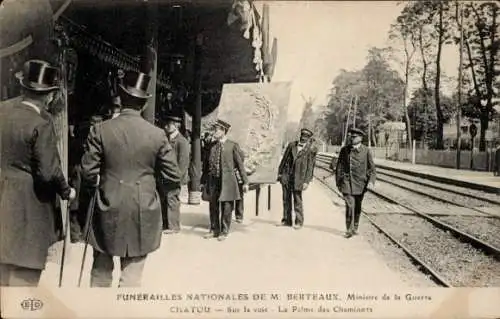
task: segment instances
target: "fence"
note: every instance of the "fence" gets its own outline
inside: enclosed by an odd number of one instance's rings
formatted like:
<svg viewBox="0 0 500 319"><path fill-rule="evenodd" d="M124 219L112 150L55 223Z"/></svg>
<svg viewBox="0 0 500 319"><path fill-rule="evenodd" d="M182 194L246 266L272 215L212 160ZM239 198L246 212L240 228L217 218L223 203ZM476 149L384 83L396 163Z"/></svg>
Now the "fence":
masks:
<svg viewBox="0 0 500 319"><path fill-rule="evenodd" d="M415 164L430 165L449 168L456 168L456 150L433 150L417 149L415 152ZM481 171L492 171L493 166L493 162L495 158L494 154L494 150L489 150L484 152L474 151L472 161L472 169L471 166L471 152L462 150L460 153L460 169L469 169ZM411 162L412 155L411 150L406 148L390 147L386 148L378 147L371 147L372 154L376 158L404 162ZM327 152L337 152L340 150L340 146L329 145L326 149Z"/></svg>

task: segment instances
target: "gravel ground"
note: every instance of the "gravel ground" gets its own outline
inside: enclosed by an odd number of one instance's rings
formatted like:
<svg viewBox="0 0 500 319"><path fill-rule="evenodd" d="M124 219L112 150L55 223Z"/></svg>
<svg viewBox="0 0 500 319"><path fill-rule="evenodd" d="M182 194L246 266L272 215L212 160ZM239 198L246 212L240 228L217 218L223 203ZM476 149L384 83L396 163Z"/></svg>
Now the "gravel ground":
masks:
<svg viewBox="0 0 500 319"><path fill-rule="evenodd" d="M404 252L404 251L387 238L384 234L380 233L369 221L361 217L360 226L360 232L376 253L383 257L389 268L399 275L402 281L413 287L422 288L439 287L431 278L429 278L426 274L422 273L409 257ZM322 178L329 175L329 173L323 169L317 169L315 172L315 176L322 180ZM331 177L324 180L329 184L333 186Z"/></svg>
<svg viewBox="0 0 500 319"><path fill-rule="evenodd" d="M478 238L490 244L495 247L500 248L500 220L496 218L492 217L461 216L432 216L437 219L457 228L463 230L467 233L473 235ZM488 227L484 227L484 225L488 225Z"/></svg>
<svg viewBox="0 0 500 319"><path fill-rule="evenodd" d="M452 286L461 287L469 286L476 287L483 287L500 286L500 263L492 257L487 256L472 246L461 242L450 234L437 228L430 223L417 216L411 215L400 206L400 214L379 214L373 217L381 227L403 243L415 254L445 278ZM417 204L419 208L426 207L435 207L436 203L428 198L401 189L393 185L391 196L397 195L397 199L410 204ZM445 216L461 220L463 224L476 224L468 227L486 227L487 231L482 233L493 234L498 231L498 224L489 217L488 222L478 221L477 215L464 220L462 216ZM372 194L366 193L364 207L375 209L381 206L381 199ZM320 178L332 174L322 169L327 165L321 164L316 171ZM451 210L452 205L441 204L437 206L442 210L456 211L456 206ZM384 193L390 185L384 183L378 184L377 189L383 188ZM328 182L334 179L327 179Z"/></svg>
<svg viewBox="0 0 500 319"><path fill-rule="evenodd" d="M451 201L457 205L474 208L475 207L499 207L500 210L500 206L473 198L461 195L451 192L438 189L431 186L425 186L418 183L411 182L407 181L397 178L381 174L379 180L383 179L401 186L410 188L411 189L417 189L418 191L426 193L432 196L446 200Z"/></svg>
<svg viewBox="0 0 500 319"><path fill-rule="evenodd" d="M429 185L430 187L434 186L443 187L452 191L455 191L475 196L492 200L498 202L500 205L500 195L462 187L449 184L445 184L414 176L412 176L392 171L382 169L378 168L377 171L385 175L389 175L393 176L397 178L399 177L409 179ZM485 205L487 203L481 202ZM433 190L437 191L434 187ZM493 205L492 203L487 205Z"/></svg>
<svg viewBox="0 0 500 319"><path fill-rule="evenodd" d="M359 231L378 255L382 256L391 270L398 274L402 281L412 287L419 288L424 288L439 287L430 277L420 271L410 258L406 255L402 249L391 241L368 221L362 217L360 223Z"/></svg>
<svg viewBox="0 0 500 319"><path fill-rule="evenodd" d="M444 203L437 203L426 197L421 195L415 194L410 191L404 190L390 184L384 183L380 183L377 190L383 194L387 194L399 202L409 205L429 214L437 214L432 217L440 218L446 224L449 220L452 226L469 234L475 236L496 247L499 247L500 239L500 220L493 217L489 218L479 214L475 216L465 216L458 214L462 212L466 213L466 209ZM450 216L442 216L444 214Z"/></svg>
<svg viewBox="0 0 500 319"><path fill-rule="evenodd" d="M495 287L500 286L500 263L493 258L485 255L470 245L459 241L450 234L435 227L430 223L417 216L403 215L394 215L380 214L373 217L376 222L398 240L408 246L411 251L425 262L450 283L453 287Z"/></svg>

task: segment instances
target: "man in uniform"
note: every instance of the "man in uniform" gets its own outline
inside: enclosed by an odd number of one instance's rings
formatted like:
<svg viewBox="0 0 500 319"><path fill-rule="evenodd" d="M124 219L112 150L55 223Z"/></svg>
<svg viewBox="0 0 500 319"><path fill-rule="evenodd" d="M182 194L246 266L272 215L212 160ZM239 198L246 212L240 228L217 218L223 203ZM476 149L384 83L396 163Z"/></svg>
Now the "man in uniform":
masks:
<svg viewBox="0 0 500 319"><path fill-rule="evenodd" d="M164 233L169 234L174 234L180 232L180 195L181 187L187 185L188 180L189 154L189 144L185 137L181 134L179 130L182 120L180 117L168 116L166 120L165 130L169 139L169 141L176 155L177 163L180 170L181 182L180 187L170 188L165 188L164 193L160 196L165 200L162 204ZM168 184L167 183L166 187L173 186Z"/></svg>
<svg viewBox="0 0 500 319"><path fill-rule="evenodd" d="M64 176L56 143L57 139L54 126L48 113L49 106L54 101L55 93L59 88L57 82L59 70L47 62L39 60L30 60L25 63L23 74L19 77L23 95L20 102L7 110L0 109L0 223L0 286L38 286L39 280L46 263L49 247L57 241L62 221L55 208L57 194L67 201L75 198L76 192L68 184Z"/></svg>
<svg viewBox="0 0 500 319"><path fill-rule="evenodd" d="M352 128L349 132L349 144L341 148L338 158L335 171L336 183L337 187L344 197L346 208L346 232L345 237L349 238L357 234L362 205L362 201L369 183L375 184L375 167L370 150L361 143L363 138L364 134L360 129Z"/></svg>
<svg viewBox="0 0 500 319"><path fill-rule="evenodd" d="M240 199L237 177L234 170L238 170L243 182L243 191L248 191L248 180L244 166L241 149L237 143L226 138L226 134L230 128L230 124L218 119L214 126L213 138L215 139L215 143L210 149L207 165L206 179L204 178L206 191L210 199L209 205L210 209L210 232L203 237L208 238L212 238L217 237L219 241L225 240L229 233L231 223L232 213L235 201Z"/></svg>
<svg viewBox="0 0 500 319"><path fill-rule="evenodd" d="M317 151L317 148L309 142L313 134L311 130L303 128L298 141L290 142L287 146L279 166L278 173L278 181L282 184L283 202L283 217L279 226L292 226L292 198L296 216L294 228L298 230L303 227L304 218L302 192L307 189L308 185L312 181Z"/></svg>
<svg viewBox="0 0 500 319"><path fill-rule="evenodd" d="M175 154L163 129L158 128L141 117L141 113L150 95L146 92L150 78L144 73L128 72L119 87L119 91L122 107L121 115L92 127L86 145L86 151L82 160L82 177L91 185L96 185L99 189L92 221L90 241L94 249L94 257L91 274L91 287L111 287L113 267L113 256L119 256L121 264L120 287L135 287L140 286L144 265L148 254L159 248L162 234L162 220L161 207L155 180L160 179L165 183L165 187L180 187L180 173Z"/></svg>

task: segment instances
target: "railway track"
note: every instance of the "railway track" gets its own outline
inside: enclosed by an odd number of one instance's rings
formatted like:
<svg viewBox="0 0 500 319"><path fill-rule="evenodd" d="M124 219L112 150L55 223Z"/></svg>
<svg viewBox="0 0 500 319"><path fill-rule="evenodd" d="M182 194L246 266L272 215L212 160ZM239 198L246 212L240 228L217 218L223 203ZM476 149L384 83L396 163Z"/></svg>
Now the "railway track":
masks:
<svg viewBox="0 0 500 319"><path fill-rule="evenodd" d="M365 196L363 214L375 227L399 247L426 273L432 277L435 282L442 286L448 287L475 286L496 286L500 284L500 250L491 244L471 234L446 223L439 218L422 212L406 203L401 203L401 198L394 198L380 191L370 190ZM315 174L317 179L338 196L342 196L335 188L330 169L325 165L326 161L320 158ZM482 217L492 220L498 219L487 217ZM482 269L480 275L476 269ZM389 186L383 185L384 190Z"/></svg>
<svg viewBox="0 0 500 319"><path fill-rule="evenodd" d="M392 184L399 187L443 203L468 208L482 215L492 216L490 217L500 218L500 197L495 194L486 193L475 190L465 189L462 187L451 185L444 185L440 183L413 176L410 176L383 168L377 167L377 180ZM319 154L317 158L319 162L326 164L330 163L332 159L332 155Z"/></svg>
<svg viewBox="0 0 500 319"><path fill-rule="evenodd" d="M412 184L412 179L407 177L410 182L405 185L398 181L390 180L386 178L379 178L379 169L377 169L377 184L383 183L383 187L377 187L377 190L369 190L374 194L383 199L404 206L409 210L433 223L434 225L452 233L467 242L473 243L476 247L480 248L493 255L495 258L500 259L500 219L498 215L493 213L490 214L484 211L476 209L477 202L471 204L467 202L460 202L458 198L450 199L446 199L444 194L434 194L439 191L429 188L424 192L424 187L417 184ZM328 156L322 155L318 162L323 165L331 161ZM488 199L487 206L496 200ZM477 195L472 195L476 201L481 197ZM446 188L441 185L435 185L443 189ZM417 181L423 184L426 182ZM379 190L383 188L383 192Z"/></svg>

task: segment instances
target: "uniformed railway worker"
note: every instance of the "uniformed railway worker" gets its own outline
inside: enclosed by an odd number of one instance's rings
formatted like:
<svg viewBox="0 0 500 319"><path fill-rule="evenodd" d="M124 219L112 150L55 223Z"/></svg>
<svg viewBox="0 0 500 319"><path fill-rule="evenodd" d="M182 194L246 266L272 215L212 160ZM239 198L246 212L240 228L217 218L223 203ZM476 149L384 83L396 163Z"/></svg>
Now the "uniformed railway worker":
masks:
<svg viewBox="0 0 500 319"><path fill-rule="evenodd" d="M283 200L283 217L279 226L292 226L292 202L295 213L295 229L300 229L303 225L304 221L304 217L302 193L306 190L313 178L313 173L317 151L317 148L310 142L313 132L303 127L298 141L290 142L285 151L279 166L278 173L278 181L282 184Z"/></svg>
<svg viewBox="0 0 500 319"><path fill-rule="evenodd" d="M349 132L349 144L341 148L336 165L335 174L337 187L344 197L346 208L346 232L345 237L349 238L357 234L362 206L362 201L368 185L370 183L374 184L376 175L374 162L371 153L369 149L361 143L363 138L364 134L360 129L352 128Z"/></svg>
<svg viewBox="0 0 500 319"><path fill-rule="evenodd" d="M166 234L174 234L180 232L180 196L181 186L187 185L188 181L189 153L189 144L186 138L181 134L179 130L182 120L180 117L172 116L167 116L166 121L165 130L169 139L169 141L175 153L178 166L179 166L181 179L181 183L179 187L174 187L168 183L166 184L167 188L164 189L164 194L160 194L164 200L162 204L163 216L163 226Z"/></svg>
<svg viewBox="0 0 500 319"><path fill-rule="evenodd" d="M62 224L61 216L55 210L56 193L64 199L74 199L76 194L74 189L70 188L63 174L56 144L57 139L54 126L47 111L54 98L55 93L59 88L57 83L58 69L44 61L30 60L25 63L23 75L19 78L23 93L22 101L7 110L0 110L0 224L0 286L37 286L42 272L45 267L49 247L57 240Z"/></svg>
<svg viewBox="0 0 500 319"><path fill-rule="evenodd" d="M140 286L143 268L148 254L160 247L162 228L162 216L156 181L159 175L164 182L178 188L180 181L180 174L175 154L164 131L140 117L146 101L151 96L146 91L150 79L146 74L130 72L125 75L124 82L119 87L122 109L120 116L92 127L86 146L86 151L82 160L82 176L89 183L98 187L98 196L92 221L90 242L94 249L94 257L91 274L91 286L108 287L112 284L113 256L119 256L121 264L120 286Z"/></svg>
<svg viewBox="0 0 500 319"><path fill-rule="evenodd" d="M246 193L248 189L248 180L243 161L241 149L237 143L226 138L226 134L230 128L230 124L218 119L214 126L213 138L215 139L214 143L210 148L208 160L206 165L205 190L209 198L210 220L210 232L203 237L210 238L218 237L219 241L225 240L229 234L231 224L232 212L234 208L234 201L241 199L235 169L238 170L243 182L243 189Z"/></svg>

